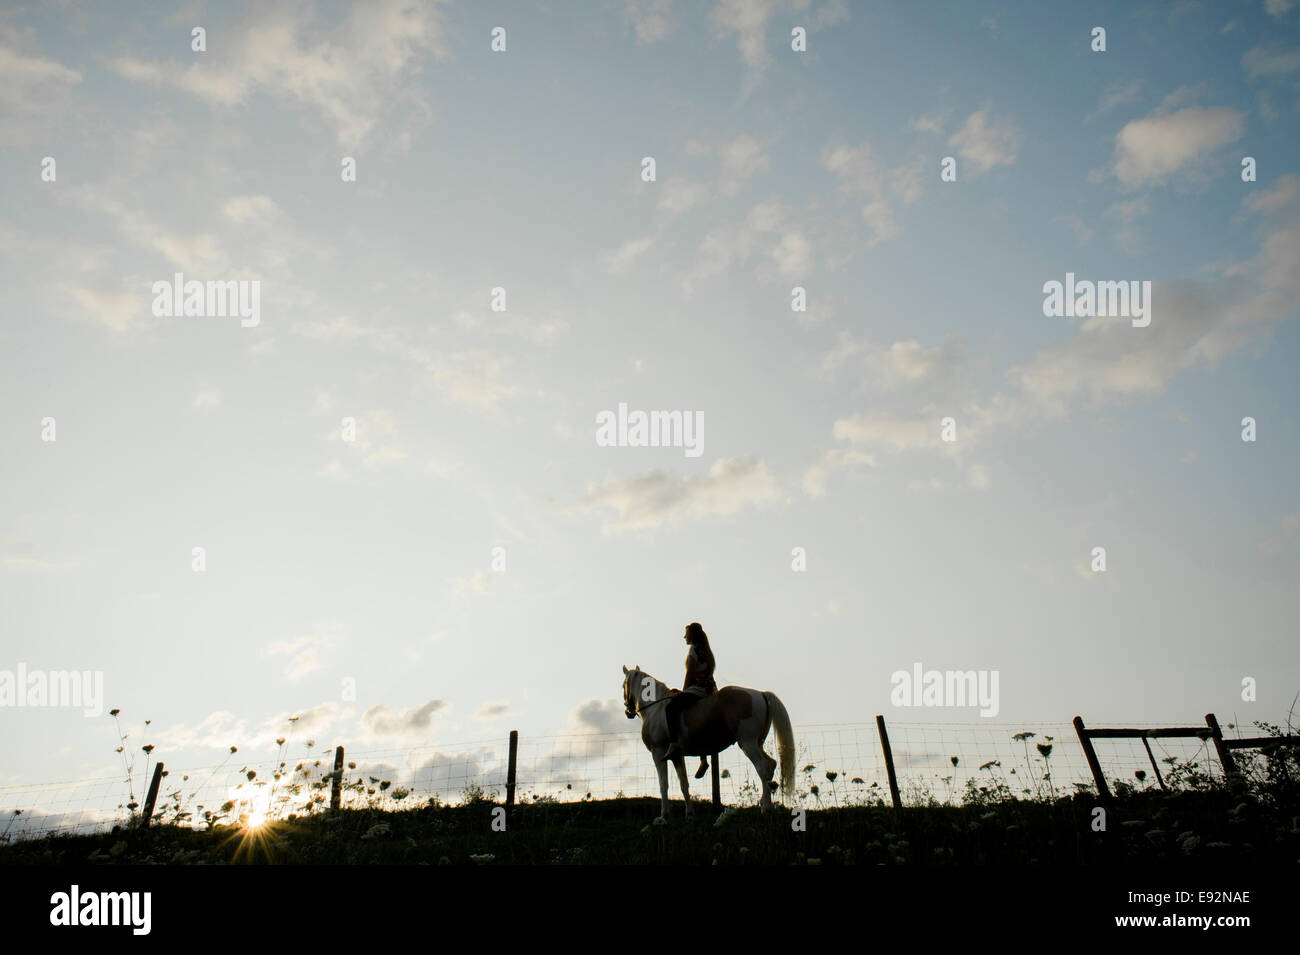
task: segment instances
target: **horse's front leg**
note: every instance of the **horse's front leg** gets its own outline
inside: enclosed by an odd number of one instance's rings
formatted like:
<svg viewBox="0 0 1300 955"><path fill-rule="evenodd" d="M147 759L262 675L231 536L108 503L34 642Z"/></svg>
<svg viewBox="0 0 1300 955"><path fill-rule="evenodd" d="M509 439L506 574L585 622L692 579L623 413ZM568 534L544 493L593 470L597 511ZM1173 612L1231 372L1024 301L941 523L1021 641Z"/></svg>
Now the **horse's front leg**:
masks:
<svg viewBox="0 0 1300 955"><path fill-rule="evenodd" d="M655 752L654 756L656 767L658 773L661 795L661 811L659 819L666 821L668 810L668 798L667 794L668 788L667 762L663 757L662 752Z"/></svg>
<svg viewBox="0 0 1300 955"><path fill-rule="evenodd" d="M688 779L686 770L684 757L679 754L674 757L674 764L678 777L685 804L685 814L688 818L691 814L691 806L688 783Z"/></svg>

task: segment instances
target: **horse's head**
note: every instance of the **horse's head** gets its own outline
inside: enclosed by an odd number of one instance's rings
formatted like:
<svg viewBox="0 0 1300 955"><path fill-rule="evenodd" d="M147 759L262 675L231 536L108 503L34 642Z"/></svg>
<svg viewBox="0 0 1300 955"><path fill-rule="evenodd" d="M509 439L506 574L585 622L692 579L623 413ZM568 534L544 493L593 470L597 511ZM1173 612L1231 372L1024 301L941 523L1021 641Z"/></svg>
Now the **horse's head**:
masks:
<svg viewBox="0 0 1300 955"><path fill-rule="evenodd" d="M623 693L625 708L625 713L628 719L634 719L637 715L637 695L644 680L644 675L638 667L630 669L623 665L624 678L623 683Z"/></svg>

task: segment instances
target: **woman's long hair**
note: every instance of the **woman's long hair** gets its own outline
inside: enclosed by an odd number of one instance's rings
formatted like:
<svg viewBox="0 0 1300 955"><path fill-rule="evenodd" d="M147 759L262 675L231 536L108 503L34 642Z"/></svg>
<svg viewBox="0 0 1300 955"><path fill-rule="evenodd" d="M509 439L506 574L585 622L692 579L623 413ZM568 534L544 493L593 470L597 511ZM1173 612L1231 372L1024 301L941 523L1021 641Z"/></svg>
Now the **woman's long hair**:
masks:
<svg viewBox="0 0 1300 955"><path fill-rule="evenodd" d="M686 629L686 635L690 644L695 648L697 658L702 665L707 666L711 673L715 665L715 660L706 634L699 623L693 621Z"/></svg>

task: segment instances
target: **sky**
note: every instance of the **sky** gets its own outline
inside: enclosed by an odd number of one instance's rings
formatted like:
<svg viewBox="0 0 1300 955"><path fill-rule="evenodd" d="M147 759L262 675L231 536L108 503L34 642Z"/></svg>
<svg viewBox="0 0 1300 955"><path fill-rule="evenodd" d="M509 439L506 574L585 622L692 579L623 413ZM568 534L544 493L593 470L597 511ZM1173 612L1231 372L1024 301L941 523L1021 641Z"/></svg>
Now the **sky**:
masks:
<svg viewBox="0 0 1300 955"><path fill-rule="evenodd" d="M0 36L0 669L102 672L104 703L173 766L216 764L232 747L270 757L281 736L364 751L542 734L624 732L622 664L680 683L686 623L700 621L714 645L718 681L777 691L796 723L989 719L970 706L896 707L891 675L914 668L998 673L998 722L1174 723L1284 721L1300 686L1297 362L1300 357L1300 5L1289 0L1073 5L752 0L465 3L377 0L371 3L4 3ZM7 707L1 784L102 776L121 764L113 719L67 707ZM1150 325L1114 315L1046 316L1044 285L1076 280L1150 283ZM620 408L679 411L703 423L699 451L598 442L597 418ZM258 315L165 314L154 285L185 281L258 283Z"/></svg>

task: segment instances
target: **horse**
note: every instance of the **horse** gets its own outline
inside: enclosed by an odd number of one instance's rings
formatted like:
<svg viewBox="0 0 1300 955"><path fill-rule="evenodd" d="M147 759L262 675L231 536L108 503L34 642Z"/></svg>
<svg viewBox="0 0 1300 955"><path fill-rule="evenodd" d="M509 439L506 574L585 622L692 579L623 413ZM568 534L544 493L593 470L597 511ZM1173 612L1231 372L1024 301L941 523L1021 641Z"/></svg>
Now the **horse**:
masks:
<svg viewBox="0 0 1300 955"><path fill-rule="evenodd" d="M784 705L774 693L735 686L726 686L689 707L682 715L682 731L678 740L683 750L672 758L685 802L687 818L692 814L684 756L712 755L736 743L752 762L762 783L761 812L770 811L772 804L771 794L773 775L778 763L764 752L763 745L769 731L774 725L778 744L781 791L787 798L793 793L795 750L792 726ZM661 801L660 819L666 819L668 810L668 785L666 753L669 743L665 704L671 697L667 686L639 668L624 668L623 693L627 719L642 717L642 740L654 759L659 778Z"/></svg>

